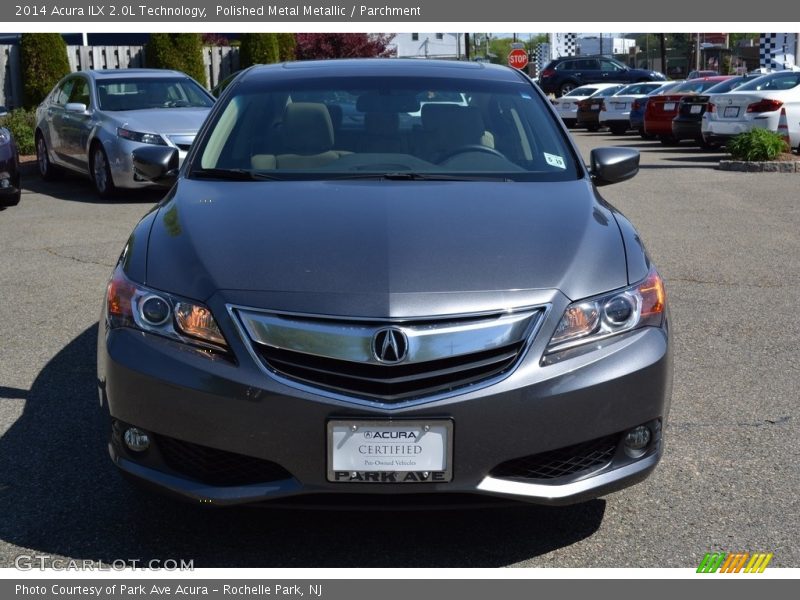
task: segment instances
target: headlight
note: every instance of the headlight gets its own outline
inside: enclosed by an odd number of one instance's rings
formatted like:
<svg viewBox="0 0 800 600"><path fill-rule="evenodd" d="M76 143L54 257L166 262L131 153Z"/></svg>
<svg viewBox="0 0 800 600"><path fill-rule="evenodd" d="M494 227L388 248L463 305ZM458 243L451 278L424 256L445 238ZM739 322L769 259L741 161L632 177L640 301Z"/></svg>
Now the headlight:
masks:
<svg viewBox="0 0 800 600"><path fill-rule="evenodd" d="M0 129L0 145L2 145L6 144L10 142L10 135L7 130L3 129Z"/></svg>
<svg viewBox="0 0 800 600"><path fill-rule="evenodd" d="M118 137L132 141L149 144L162 145L167 145L164 139L160 135L153 133L146 133L134 131L118 127L117 132Z"/></svg>
<svg viewBox="0 0 800 600"><path fill-rule="evenodd" d="M160 291L153 290L132 282L124 274L122 268L118 265L107 287L106 308L107 320L110 328L129 327L156 334L206 349L227 352L229 346L218 327L210 310L202 304L175 297Z"/></svg>
<svg viewBox="0 0 800 600"><path fill-rule="evenodd" d="M647 326L661 326L666 308L666 297L663 281L655 269L651 269L646 278L633 286L597 297L576 302L567 307L547 347L545 354L550 354L603 339L635 329Z"/></svg>

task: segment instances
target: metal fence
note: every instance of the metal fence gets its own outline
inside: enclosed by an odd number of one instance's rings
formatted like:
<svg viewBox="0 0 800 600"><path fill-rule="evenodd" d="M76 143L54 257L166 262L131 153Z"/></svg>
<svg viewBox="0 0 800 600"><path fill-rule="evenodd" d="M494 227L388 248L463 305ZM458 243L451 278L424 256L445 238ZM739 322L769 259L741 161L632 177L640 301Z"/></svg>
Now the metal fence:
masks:
<svg viewBox="0 0 800 600"><path fill-rule="evenodd" d="M145 66L144 46L72 46L67 46L68 60L71 72L93 69L116 69L137 68ZM0 104L12 108L20 106L22 102L22 87L23 75L20 64L19 45L0 45ZM226 77L239 69L239 48L226 46L205 46L202 51L207 81L200 81L210 90Z"/></svg>

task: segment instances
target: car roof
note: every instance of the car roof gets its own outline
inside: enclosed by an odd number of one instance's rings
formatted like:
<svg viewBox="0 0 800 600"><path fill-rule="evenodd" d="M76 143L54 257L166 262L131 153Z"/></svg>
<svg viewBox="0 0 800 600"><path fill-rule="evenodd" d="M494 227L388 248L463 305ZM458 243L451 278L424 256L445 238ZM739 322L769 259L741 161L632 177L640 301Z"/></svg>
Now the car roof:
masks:
<svg viewBox="0 0 800 600"><path fill-rule="evenodd" d="M239 81L242 85L246 85L273 80L277 76L283 79L305 79L311 77L332 77L339 78L365 76L401 76L474 79L521 82L525 80L518 71L509 67L480 62L408 59L336 59L330 60L298 61L266 65L256 65L250 68L244 73Z"/></svg>
<svg viewBox="0 0 800 600"><path fill-rule="evenodd" d="M157 78L189 77L184 73L176 70L158 69L133 68L131 69L103 69L80 71L95 80L118 79L124 79L140 77Z"/></svg>

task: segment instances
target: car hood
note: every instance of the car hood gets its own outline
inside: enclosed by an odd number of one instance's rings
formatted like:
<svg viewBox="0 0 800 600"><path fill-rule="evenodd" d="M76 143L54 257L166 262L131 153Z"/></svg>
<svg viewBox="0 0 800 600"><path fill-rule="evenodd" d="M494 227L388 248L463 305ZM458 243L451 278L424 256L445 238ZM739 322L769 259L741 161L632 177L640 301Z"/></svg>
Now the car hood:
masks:
<svg viewBox="0 0 800 600"><path fill-rule="evenodd" d="M197 132L203 123L211 108L162 108L160 109L152 109L125 111L117 111L106 113L110 118L116 121L118 126L127 128L135 131L170 134L175 133L188 134Z"/></svg>
<svg viewBox="0 0 800 600"><path fill-rule="evenodd" d="M146 285L193 299L206 300L220 290L279 293L318 298L320 303L304 310L325 313L331 297L480 292L546 289L557 289L574 300L627 285L626 259L621 235L611 210L597 197L589 180L553 183L425 182L410 181L292 182L224 182L181 179L157 214L148 241Z"/></svg>

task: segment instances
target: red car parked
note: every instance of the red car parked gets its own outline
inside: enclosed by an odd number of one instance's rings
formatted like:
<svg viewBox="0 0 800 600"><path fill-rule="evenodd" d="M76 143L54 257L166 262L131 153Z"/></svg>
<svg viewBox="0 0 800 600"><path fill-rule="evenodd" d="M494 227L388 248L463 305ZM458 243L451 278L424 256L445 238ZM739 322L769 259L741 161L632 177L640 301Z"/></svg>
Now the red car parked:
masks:
<svg viewBox="0 0 800 600"><path fill-rule="evenodd" d="M730 78L729 76L713 76L689 80L673 89L670 93L651 97L646 107L644 118L644 128L647 135L658 137L663 144L668 145L675 144L681 141L673 133L672 121L678 114L681 100L688 96L702 93L707 89Z"/></svg>

